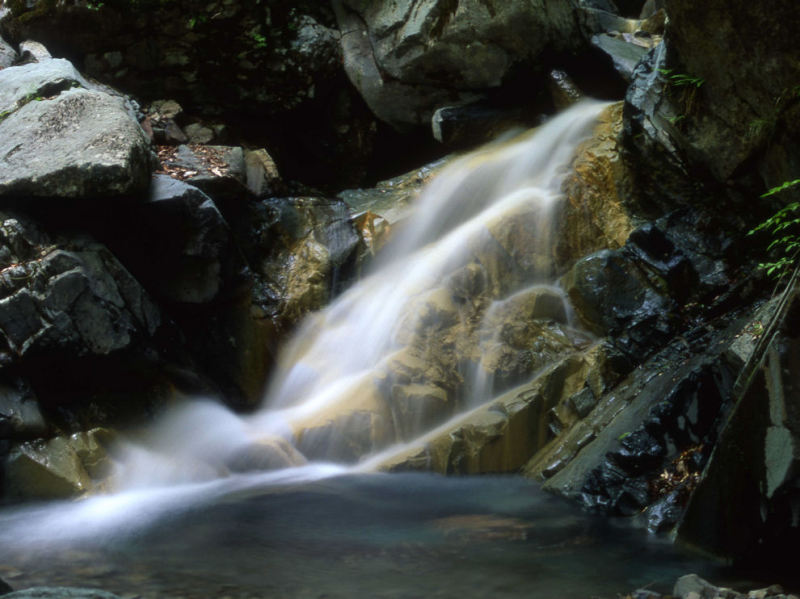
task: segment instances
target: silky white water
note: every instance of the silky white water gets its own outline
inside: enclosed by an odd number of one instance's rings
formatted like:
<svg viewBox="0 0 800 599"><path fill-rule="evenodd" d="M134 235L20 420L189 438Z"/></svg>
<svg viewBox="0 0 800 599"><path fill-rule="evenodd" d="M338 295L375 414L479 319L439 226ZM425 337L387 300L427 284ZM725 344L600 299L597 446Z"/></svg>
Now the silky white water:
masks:
<svg viewBox="0 0 800 599"><path fill-rule="evenodd" d="M113 455L118 466L112 480L112 494L52 508L24 510L3 522L3 538L12 539L24 528L28 543L43 539L94 537L102 531L118 531L148 524L177 509L208 501L258 485L290 485L349 472L364 472L402 449L405 438L373 447L358 457L361 464L337 465L322 457L306 465L273 472L232 473L227 463L231 455L265 439L278 437L293 442L302 423L347 413L355 399L374 392L376 376L385 370L387 361L400 350L424 313L424 300L452 273L475 259L476 248L492 239L493 226L512 215L525 213L536 247L525 248L533 255L548 256L554 239L553 215L562 196L561 187L579 143L589 135L605 103L583 102L515 141L494 145L451 162L420 196L408 220L374 262L371 272L321 312L308 316L282 354L260 411L244 417L233 413L216 401L198 398L173 409L136 440L120 443ZM490 398L491 381L481 372L464 372L466 395L452 417L456 420ZM549 285L552 266L545 260L532 261L508 297L530 285ZM480 318L487 318L509 298L499 295ZM419 435L448 426L439 419Z"/></svg>
<svg viewBox="0 0 800 599"><path fill-rule="evenodd" d="M402 347L402 330L413 328L420 312L418 303L448 275L474 258L475 239L484 238L498 220L521 211L534 212L536 247L528 248L531 254L548 254L553 243L552 218L562 194L561 187L579 143L589 135L605 103L584 101L535 130L511 142L489 146L452 162L432 181L415 203L412 215L377 258L370 273L323 310L307 317L282 353L261 410L251 416L237 416L216 402L201 400L190 402L170 412L138 442L124 447L115 484L118 491L213 480L226 474L225 458L255 442L278 435L292 442L299 426L320 415L341 412L370 385L385 361ZM464 410L489 399L486 377L478 372L468 384L473 390ZM551 264L536 262L527 274L527 284L549 284ZM384 456L388 448L378 447Z"/></svg>

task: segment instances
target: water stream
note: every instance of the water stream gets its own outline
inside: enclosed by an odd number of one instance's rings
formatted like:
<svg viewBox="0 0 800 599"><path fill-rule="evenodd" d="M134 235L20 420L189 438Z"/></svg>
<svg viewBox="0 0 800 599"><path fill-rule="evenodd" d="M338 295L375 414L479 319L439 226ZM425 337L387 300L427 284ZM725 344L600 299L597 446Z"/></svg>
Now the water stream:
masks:
<svg viewBox="0 0 800 599"><path fill-rule="evenodd" d="M519 140L492 146L453 162L420 197L414 213L376 261L372 272L320 313L309 316L283 353L261 411L247 417L234 414L214 401L197 399L175 409L146 433L118 447L114 493L74 502L8 509L0 513L0 577L19 587L40 583L98 586L132 597L569 597L611 596L652 582L663 589L686 570L703 570L713 577L715 568L681 556L671 545L605 520L597 520L540 492L534 483L515 477L448 478L421 474L365 474L421 436L491 399L498 384L480 358L453 360L454 368L404 381L396 365L425 363L424 345L439 342L424 336L431 326L453 346L500 343L494 318L527 294L548 294L551 304L547 329L568 346L576 331L562 293L552 286L552 215L561 196L561 185L579 142L590 133L603 104L586 101ZM252 447L275 447L275 440L295 444L311 461L268 472L231 468L231 459ZM503 245L502 225L519 216L522 230L513 232L525 242L525 257ZM452 305L456 288L480 269L480 292ZM405 412L390 404L392 399L412 397L422 397ZM501 248L487 258L485 247Z"/></svg>

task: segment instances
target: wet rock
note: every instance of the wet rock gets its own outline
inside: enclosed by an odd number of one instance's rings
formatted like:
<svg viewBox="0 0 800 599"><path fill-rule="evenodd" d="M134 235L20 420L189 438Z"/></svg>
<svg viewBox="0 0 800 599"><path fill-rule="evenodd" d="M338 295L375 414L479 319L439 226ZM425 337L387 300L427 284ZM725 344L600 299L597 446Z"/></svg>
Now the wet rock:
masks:
<svg viewBox="0 0 800 599"><path fill-rule="evenodd" d="M91 482L78 457L66 439L59 437L44 443L27 443L14 448L5 461L5 488L8 496L17 499L52 499L70 497L87 492L91 487Z"/></svg>
<svg viewBox="0 0 800 599"><path fill-rule="evenodd" d="M498 302L488 310L478 334L480 359L478 367L491 382L483 392L493 393L524 381L537 371L575 349L575 343L566 327L562 328L558 323L567 324L565 298L554 290L544 287L521 292L502 302Z"/></svg>
<svg viewBox="0 0 800 599"><path fill-rule="evenodd" d="M678 523L683 513L684 507L684 502L680 491L673 491L650 505L646 511L647 531L653 534L670 531Z"/></svg>
<svg viewBox="0 0 800 599"><path fill-rule="evenodd" d="M17 53L12 46L7 43L1 36L0 39L0 70L12 66L16 61L18 56Z"/></svg>
<svg viewBox="0 0 800 599"><path fill-rule="evenodd" d="M550 412L555 406L567 402L569 397L585 384L592 370L602 363L603 355L598 347L584 353L571 356L549 367L531 382L509 392L449 424L446 430L438 429L414 442L411 447L385 460L379 468L390 471L425 470L451 474L465 474L518 471L549 439Z"/></svg>
<svg viewBox="0 0 800 599"><path fill-rule="evenodd" d="M393 385L391 389L391 407L394 424L399 440L410 441L436 424L442 422L453 413L453 404L449 401L447 391L434 385L429 385L411 383L403 385Z"/></svg>
<svg viewBox="0 0 800 599"><path fill-rule="evenodd" d="M616 344L635 355L645 348L667 340L672 330L669 314L671 302L655 289L636 263L620 251L603 250L580 260L561 281L581 321L592 331L600 335L614 335Z"/></svg>
<svg viewBox="0 0 800 599"><path fill-rule="evenodd" d="M548 75L548 81L550 92L554 107L558 110L563 110L577 102L583 97L583 93L568 74L562 70L554 69Z"/></svg>
<svg viewBox="0 0 800 599"><path fill-rule="evenodd" d="M410 204L414 201L425 186L445 166L446 158L385 181L379 182L374 188L345 190L341 192L337 196L346 203L356 218L368 212L381 218L390 226L394 225L407 216Z"/></svg>
<svg viewBox="0 0 800 599"><path fill-rule="evenodd" d="M548 47L566 48L580 43L570 3L544 1L533 4L520 2L486 5L480 2L458 7L438 0L429 0L417 6L365 2L361 0L344 0L335 4L340 30L346 32L341 39L347 74L374 113L383 120L394 125L423 124L428 122L436 107L463 104L476 99L475 90L498 87L514 65L526 61L533 61Z"/></svg>
<svg viewBox="0 0 800 599"><path fill-rule="evenodd" d="M579 147L573 169L562 186L565 196L557 221L558 234L555 251L559 269L567 266L580 257L600 249L617 249L624 244L633 228L632 200L635 189L631 171L622 153L622 105L617 103L604 110L591 137Z"/></svg>
<svg viewBox="0 0 800 599"><path fill-rule="evenodd" d="M735 406L706 469L692 496L678 531L678 538L716 554L792 573L795 566L784 550L800 539L800 527L795 516L800 508L797 473L800 462L800 440L797 415L800 408L800 395L793 373L798 360L800 307L795 290L791 285L783 295L755 314L754 327L745 332L750 342L740 342L733 350L742 364L736 383Z"/></svg>
<svg viewBox="0 0 800 599"><path fill-rule="evenodd" d="M255 443L245 446L226 459L225 464L232 472L239 472L266 471L301 466L306 463L305 457L287 441L281 438L262 439Z"/></svg>
<svg viewBox="0 0 800 599"><path fill-rule="evenodd" d="M355 263L359 239L354 230L350 214L343 201L309 197L264 200L253 206L249 230L244 233L246 241L245 252L257 278L254 300L266 317L272 320L278 330L286 331L305 314L321 307L329 300L349 274L349 270Z"/></svg>
<svg viewBox="0 0 800 599"><path fill-rule="evenodd" d="M656 528L669 527L681 514L695 477L709 458L709 449L718 438L728 413L736 373L753 350L738 349L742 336L748 336L753 316L734 313L726 317L725 326L713 331L700 327L676 339L617 384L613 384L597 395L597 403L587 416L566 428L525 467L526 474L546 480L546 488L580 500L586 505L606 512L629 515L650 506L651 525ZM672 478L670 462L686 454L673 478L686 484L658 485L659 477Z"/></svg>
<svg viewBox="0 0 800 599"><path fill-rule="evenodd" d="M0 72L0 87L5 91L0 98L0 111L8 112L0 122L0 169L4 174L0 179L0 196L90 197L122 195L141 191L148 183L152 166L152 159L147 138L138 124L131 118L122 102L105 93L72 87L81 85L81 78L67 61L48 60L42 63L7 68Z"/></svg>
<svg viewBox="0 0 800 599"><path fill-rule="evenodd" d="M634 69L633 78L625 97L624 118L624 131L626 147L630 149L628 156L635 167L637 187L642 208L647 212L658 215L675 206L690 203L696 192L696 184L689 174L681 142L680 122L685 119L683 110L664 90L670 86L666 78L667 66L667 44L662 43L647 53Z"/></svg>
<svg viewBox="0 0 800 599"><path fill-rule="evenodd" d="M295 444L302 454L310 459L328 460L337 462L354 463L364 456L385 448L397 441L395 434L392 414L387 403L374 381L361 381L353 387L344 405L334 405L294 424Z"/></svg>
<svg viewBox="0 0 800 599"><path fill-rule="evenodd" d="M6 582L1 579L0 580L0 595L4 595L5 594L13 592L13 588L6 583Z"/></svg>
<svg viewBox="0 0 800 599"><path fill-rule="evenodd" d="M35 587L18 591L3 596L9 599L121 599L116 595L102 590L65 587Z"/></svg>
<svg viewBox="0 0 800 599"><path fill-rule="evenodd" d="M29 439L43 436L47 428L34 392L26 381L19 379L0 383L0 439Z"/></svg>

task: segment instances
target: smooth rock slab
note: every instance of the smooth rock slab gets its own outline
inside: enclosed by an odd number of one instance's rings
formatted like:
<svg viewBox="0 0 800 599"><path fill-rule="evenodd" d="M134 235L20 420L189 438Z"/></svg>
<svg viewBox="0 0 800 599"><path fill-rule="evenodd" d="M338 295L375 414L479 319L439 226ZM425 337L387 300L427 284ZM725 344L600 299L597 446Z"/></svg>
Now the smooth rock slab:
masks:
<svg viewBox="0 0 800 599"><path fill-rule="evenodd" d="M0 122L0 196L23 196L75 198L125 195L145 189L150 179L152 160L148 139L140 127L128 114L122 101L103 93L81 89L71 89L51 99L33 100L16 109Z"/></svg>

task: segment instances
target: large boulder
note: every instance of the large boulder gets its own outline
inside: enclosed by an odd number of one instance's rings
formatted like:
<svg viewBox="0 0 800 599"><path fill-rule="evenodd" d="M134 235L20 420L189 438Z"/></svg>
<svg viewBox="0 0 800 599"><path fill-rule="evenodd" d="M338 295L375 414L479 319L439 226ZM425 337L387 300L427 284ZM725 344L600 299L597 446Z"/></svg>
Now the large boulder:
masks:
<svg viewBox="0 0 800 599"><path fill-rule="evenodd" d="M123 101L104 92L86 89L82 78L67 61L53 59L0 70L0 115L0 196L28 196L78 198L125 195L142 191L148 184L153 163L148 139L138 124L130 115Z"/></svg>
<svg viewBox="0 0 800 599"><path fill-rule="evenodd" d="M359 183L371 158L377 131L376 122L343 73L338 27L328 3L315 0L280 0L243 4L214 0L200 5L194 0L180 0L142 4L113 0L97 5L94 11L84 3L42 2L17 3L14 11L0 20L0 29L14 45L26 39L40 40L58 57L69 57L86 75L119 88L147 103L166 98L177 100L192 116L214 123L224 122L229 135L261 140L277 160L286 175L318 185L327 184L338 189Z"/></svg>
<svg viewBox="0 0 800 599"><path fill-rule="evenodd" d="M86 238L59 239L57 243L28 219L4 214L0 231L2 270L0 277L0 322L3 350L10 362L56 353L63 353L72 357L108 355L154 335L161 322L160 311L132 276L105 247Z"/></svg>
<svg viewBox="0 0 800 599"><path fill-rule="evenodd" d="M534 64L546 49L573 49L581 43L574 6L569 2L538 0L531 2L505 2L425 0L421 2L377 3L364 0L340 0L334 4L341 31L345 68L351 80L376 115L383 120L394 125L427 124L437 107L466 103L477 98L476 91L500 86L507 75L521 63Z"/></svg>
<svg viewBox="0 0 800 599"><path fill-rule="evenodd" d="M720 0L698 3L687 0L668 0L665 7L669 15L668 38L670 57L667 67L674 73L684 74L697 80L696 91L671 85L667 91L681 103L685 117L682 121L684 146L692 161L704 167L715 180L722 182L738 179L746 162L753 158L764 183L770 187L796 177L800 164L800 154L797 141L800 136L798 92L797 85L800 80L800 53L795 42L795 33L800 25L800 18L793 0L778 0L767 5L737 0L732 2Z"/></svg>
<svg viewBox="0 0 800 599"><path fill-rule="evenodd" d="M626 139L637 165L637 182L650 210L662 213L677 204L688 204L706 200L708 192L698 188L703 183L719 190L722 183L725 195L736 201L749 201L764 190L795 178L800 166L797 89L800 68L793 36L799 22L793 2L783 1L764 6L741 2L711 1L701 5L687 0L665 2L669 16L664 43L653 49L637 66L625 101Z"/></svg>

